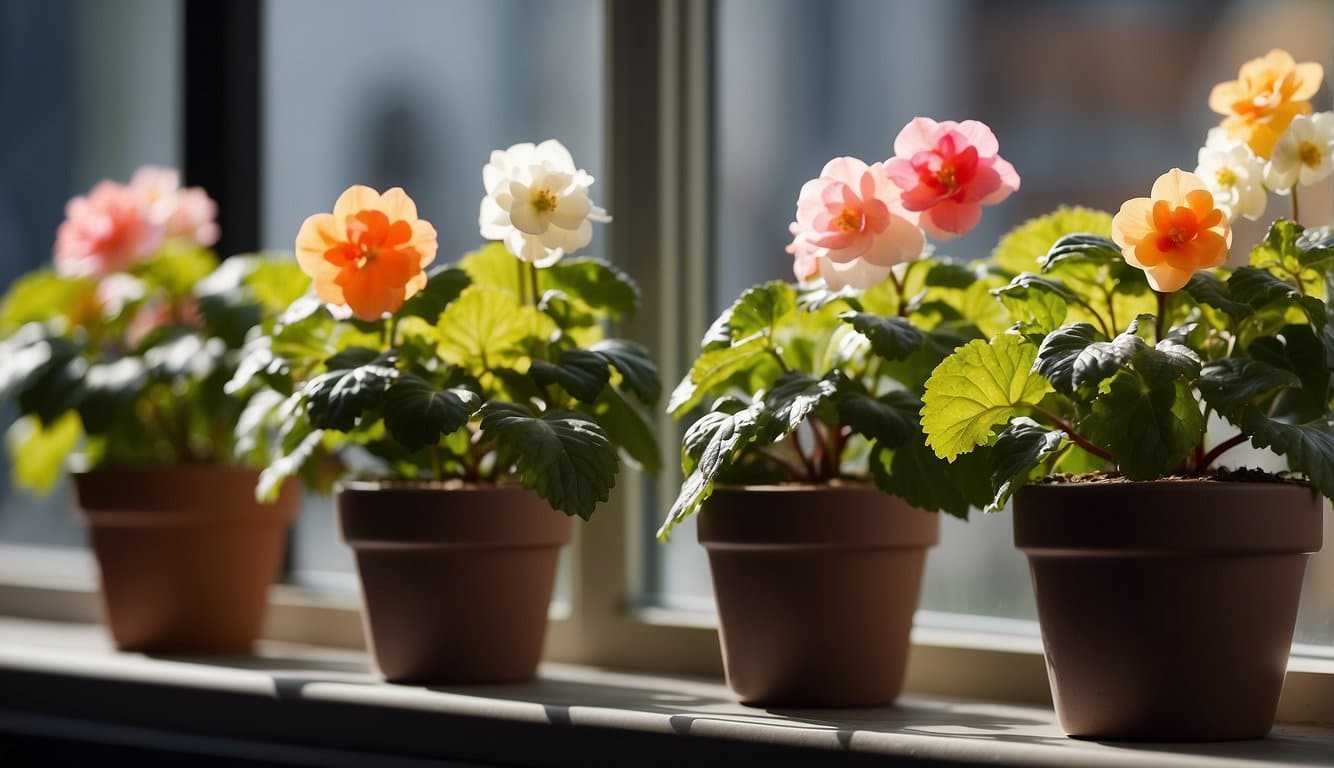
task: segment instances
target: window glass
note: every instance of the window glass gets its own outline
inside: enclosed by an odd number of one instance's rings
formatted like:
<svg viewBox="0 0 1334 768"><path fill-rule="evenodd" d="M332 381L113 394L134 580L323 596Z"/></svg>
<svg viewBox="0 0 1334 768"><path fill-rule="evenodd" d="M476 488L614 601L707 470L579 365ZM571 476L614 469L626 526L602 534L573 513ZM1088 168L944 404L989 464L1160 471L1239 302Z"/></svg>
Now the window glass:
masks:
<svg viewBox="0 0 1334 768"><path fill-rule="evenodd" d="M181 12L177 0L121 0L113 4L94 0L49 0L42 2L0 4L0 113L6 117L0 123L0 292L27 271L49 264L55 235L68 198L83 193L104 177L125 180L142 164L176 165L180 162L181 82L180 40ZM83 541L82 525L71 512L68 492L64 484L48 497L36 497L10 488L8 455L0 445L0 540L27 543L77 545ZM9 425L15 416L11 405L0 408L0 425Z"/></svg>
<svg viewBox="0 0 1334 768"><path fill-rule="evenodd" d="M602 176L602 32L599 0L493 0L483 3L464 0L286 0L265 4L263 62L263 240L265 247L290 250L301 222L310 214L329 210L339 193L352 184L404 187L439 233L441 262L453 261L481 244L477 216L482 193L481 170L491 151L519 142L558 138L569 148L577 163L595 177ZM309 499L297 526L295 565L299 577L346 585L351 562L350 551L337 541L329 499ZM595 237L589 253L598 254L606 234Z"/></svg>
<svg viewBox="0 0 1334 768"><path fill-rule="evenodd" d="M720 0L717 7L714 294L692 310L712 316L753 283L791 277L791 257L784 252L798 191L832 156L853 155L870 162L886 159L899 128L917 114L942 119L981 119L995 129L1003 154L1022 175L1022 190L1000 206L987 209L977 230L940 248L958 258L983 258L1003 232L1064 202L1115 210L1125 198L1143 195L1157 174L1172 166L1194 167L1196 150L1217 118L1206 106L1214 82L1235 78L1239 63L1281 44L1302 60L1319 60L1332 73L1334 10L1324 2L1106 1L1061 2L1016 0L1010 2L842 0ZM1009 510L991 516L975 513L970 523L944 519L940 545L930 553L921 606L924 611L1024 619L1036 617L1026 563L1013 544ZM669 546L649 544L648 602L681 608L711 609L707 561L690 524L678 527ZM1334 644L1334 553L1329 546L1309 567L1298 641ZM1303 195L1303 218L1317 223L1334 221L1334 180ZM1237 242L1255 242L1269 221L1238 226ZM1267 217L1286 214L1283 198L1272 198ZM1330 109L1328 78L1315 106ZM647 528L654 531L662 510L652 509ZM1238 453L1229 458L1251 464L1264 460Z"/></svg>

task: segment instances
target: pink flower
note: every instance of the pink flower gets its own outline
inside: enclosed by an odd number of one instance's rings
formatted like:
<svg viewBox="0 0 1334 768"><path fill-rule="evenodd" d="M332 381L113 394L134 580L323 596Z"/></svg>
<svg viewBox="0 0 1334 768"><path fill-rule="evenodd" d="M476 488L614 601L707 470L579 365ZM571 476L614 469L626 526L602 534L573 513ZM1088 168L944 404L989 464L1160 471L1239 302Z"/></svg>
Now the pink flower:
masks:
<svg viewBox="0 0 1334 768"><path fill-rule="evenodd" d="M113 181L103 181L96 185L87 196L76 196L66 205L66 218L58 228L53 253L56 272L63 276L99 277L125 269L133 263L152 254L160 246L164 236L162 223L154 219L142 203L142 197L136 190Z"/></svg>
<svg viewBox="0 0 1334 768"><path fill-rule="evenodd" d="M788 227L795 238L787 250L794 255L794 271L799 279L811 279L817 271L829 281L864 289L883 280L891 266L918 258L924 246L924 237L900 202L900 189L890 181L881 164L868 165L857 158L841 157L827 163L819 177L803 184L797 205L796 221Z"/></svg>
<svg viewBox="0 0 1334 768"><path fill-rule="evenodd" d="M895 156L885 162L888 177L903 190L902 203L907 211L920 213L919 224L929 234L941 241L969 232L981 218L981 206L998 204L1019 188L1020 179L1013 166L998 155L998 141L989 127L979 121L937 122L929 118L916 117L905 126L894 141Z"/></svg>
<svg viewBox="0 0 1334 768"><path fill-rule="evenodd" d="M151 166L143 166L136 171L129 185L143 197L143 203L154 219L164 224L166 237L184 238L204 248L215 244L220 234L216 220L218 208L214 202L201 187L181 188L178 172L173 169Z"/></svg>

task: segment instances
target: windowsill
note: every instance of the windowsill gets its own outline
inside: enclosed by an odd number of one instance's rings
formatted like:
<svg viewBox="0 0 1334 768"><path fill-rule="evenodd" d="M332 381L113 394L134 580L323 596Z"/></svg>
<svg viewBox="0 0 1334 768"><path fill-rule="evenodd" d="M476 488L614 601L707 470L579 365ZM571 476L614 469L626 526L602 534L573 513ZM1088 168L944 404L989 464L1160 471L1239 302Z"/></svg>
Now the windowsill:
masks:
<svg viewBox="0 0 1334 768"><path fill-rule="evenodd" d="M1135 745L1087 742L1064 738L1049 709L906 695L898 707L860 710L766 710L740 706L721 682L696 678L622 673L571 665L545 664L537 681L515 685L425 688L384 684L370 673L364 653L266 641L256 656L201 659L116 653L97 625L0 618L0 732L152 746L152 734L184 735L216 752L243 743L248 755L291 748L536 765L582 763L647 765L690 759L769 759L821 755L822 764L891 756L924 764L1055 766L1110 766L1329 765L1334 751L1334 729L1284 725L1262 741L1182 745Z"/></svg>

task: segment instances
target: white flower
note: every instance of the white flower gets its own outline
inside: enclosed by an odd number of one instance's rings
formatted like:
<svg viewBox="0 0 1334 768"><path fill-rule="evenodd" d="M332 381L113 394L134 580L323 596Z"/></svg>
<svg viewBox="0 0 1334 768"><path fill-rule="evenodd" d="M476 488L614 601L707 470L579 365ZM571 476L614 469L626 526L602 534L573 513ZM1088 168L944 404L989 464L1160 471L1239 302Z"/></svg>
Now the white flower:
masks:
<svg viewBox="0 0 1334 768"><path fill-rule="evenodd" d="M610 222L606 211L592 204L587 194L594 178L576 167L568 150L557 140L548 140L536 145L529 143L517 144L504 151L495 150L482 172L486 194L481 203L479 222L482 237L504 241L507 249L521 260L543 267L554 265L565 255L585 247L592 238L591 221Z"/></svg>
<svg viewBox="0 0 1334 768"><path fill-rule="evenodd" d="M1225 213L1231 222L1240 216L1256 221L1263 213L1267 204L1267 193L1263 185L1264 164L1244 142L1228 138L1219 128L1210 130L1205 146L1198 151L1198 164L1194 173L1201 178L1214 197L1215 205Z"/></svg>
<svg viewBox="0 0 1334 768"><path fill-rule="evenodd" d="M1334 112L1325 112L1309 116L1301 115L1294 118L1286 131L1276 144L1265 170L1265 182L1272 190L1287 195L1296 185L1309 186L1322 180L1334 172Z"/></svg>

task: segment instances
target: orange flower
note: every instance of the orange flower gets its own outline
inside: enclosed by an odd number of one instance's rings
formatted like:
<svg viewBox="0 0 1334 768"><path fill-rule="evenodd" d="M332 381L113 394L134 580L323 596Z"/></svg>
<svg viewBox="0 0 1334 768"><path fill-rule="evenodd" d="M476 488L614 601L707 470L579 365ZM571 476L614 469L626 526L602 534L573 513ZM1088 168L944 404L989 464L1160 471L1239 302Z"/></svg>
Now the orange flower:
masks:
<svg viewBox="0 0 1334 768"><path fill-rule="evenodd" d="M367 186L350 186L336 201L333 212L311 215L302 225L296 240L296 256L303 271L313 279L316 294L328 304L348 307L356 318L365 321L375 321L394 311L426 285L427 277L424 268L434 260L437 249L437 233L431 224L418 218L415 204L401 188L395 187L381 194Z"/></svg>
<svg viewBox="0 0 1334 768"><path fill-rule="evenodd" d="M1125 202L1112 220L1112 238L1122 249L1123 257L1130 265L1145 271L1148 282L1154 290L1165 293L1177 291L1187 283L1196 271L1219 266L1226 261L1232 235L1225 213L1216 207L1212 195L1198 176L1178 169L1173 169L1156 179L1149 198L1135 198Z"/></svg>
<svg viewBox="0 0 1334 768"><path fill-rule="evenodd" d="M1319 90L1323 77L1323 68L1316 62L1295 63L1291 54L1275 48L1263 57L1250 60L1241 67L1238 80L1224 82L1214 86L1209 99L1210 109L1225 116L1222 126L1230 137L1246 142L1259 157L1268 158L1275 144L1295 116L1313 112L1309 99Z"/></svg>

